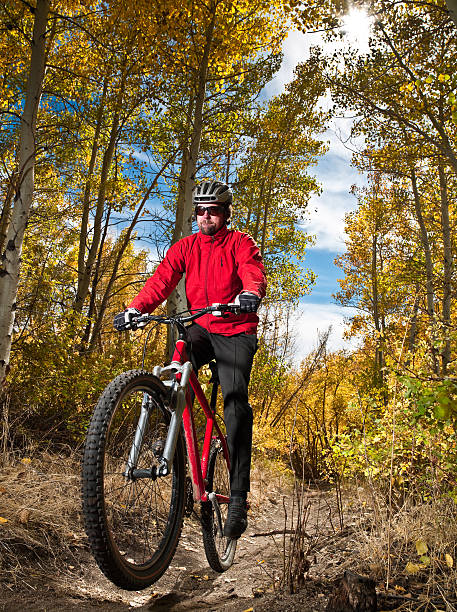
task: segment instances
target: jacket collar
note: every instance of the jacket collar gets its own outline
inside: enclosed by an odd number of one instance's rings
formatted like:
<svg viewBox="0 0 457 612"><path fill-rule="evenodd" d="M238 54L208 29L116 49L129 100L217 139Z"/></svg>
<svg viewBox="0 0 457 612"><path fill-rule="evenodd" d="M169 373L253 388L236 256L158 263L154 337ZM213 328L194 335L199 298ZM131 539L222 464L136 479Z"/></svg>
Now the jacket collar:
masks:
<svg viewBox="0 0 457 612"><path fill-rule="evenodd" d="M199 239L205 242L222 241L227 235L229 231L226 225L224 225L217 233L212 236L202 234L199 230L199 233L198 231Z"/></svg>

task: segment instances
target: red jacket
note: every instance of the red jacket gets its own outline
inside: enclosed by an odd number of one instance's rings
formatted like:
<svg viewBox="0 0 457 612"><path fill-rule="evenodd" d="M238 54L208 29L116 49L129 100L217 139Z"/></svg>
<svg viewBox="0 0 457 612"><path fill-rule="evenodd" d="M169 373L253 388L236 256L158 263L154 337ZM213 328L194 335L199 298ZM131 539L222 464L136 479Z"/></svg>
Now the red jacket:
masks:
<svg viewBox="0 0 457 612"><path fill-rule="evenodd" d="M224 226L213 236L208 236L199 232L180 240L171 247L153 275L146 282L144 287L131 303L129 307L136 308L143 313L152 311L169 296L184 273L186 274L186 293L189 310L196 310L215 303L231 303L241 291L249 291L261 297L265 296L266 280L261 255L253 239L246 233L230 230ZM229 314L227 318L221 318L208 314L201 317L197 322L211 332L227 336L242 333L255 334L259 319L255 313L243 313L239 315Z"/></svg>

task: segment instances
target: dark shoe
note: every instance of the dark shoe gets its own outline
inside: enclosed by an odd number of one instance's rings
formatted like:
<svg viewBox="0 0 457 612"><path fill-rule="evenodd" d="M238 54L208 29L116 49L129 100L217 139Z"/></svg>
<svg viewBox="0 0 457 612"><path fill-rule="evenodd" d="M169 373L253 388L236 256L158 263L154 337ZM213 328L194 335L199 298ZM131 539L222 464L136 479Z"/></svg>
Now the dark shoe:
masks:
<svg viewBox="0 0 457 612"><path fill-rule="evenodd" d="M247 510L246 501L240 497L231 497L229 502L228 513L224 528L224 536L231 539L238 539L247 527Z"/></svg>

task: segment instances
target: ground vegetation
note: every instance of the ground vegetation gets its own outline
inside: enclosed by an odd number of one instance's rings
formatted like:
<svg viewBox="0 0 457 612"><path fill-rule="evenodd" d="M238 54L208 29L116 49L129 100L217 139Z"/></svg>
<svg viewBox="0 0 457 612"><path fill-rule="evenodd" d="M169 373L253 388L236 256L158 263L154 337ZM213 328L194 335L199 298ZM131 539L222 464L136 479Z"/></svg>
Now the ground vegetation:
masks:
<svg viewBox="0 0 457 612"><path fill-rule="evenodd" d="M282 537L275 545L282 563L264 578L271 588L293 594L313 587L313 610L323 609L336 569L350 568L374 579L389 609L454 609L457 535L457 380L456 235L457 167L457 32L444 2L373 2L370 46L366 53L347 48L330 55L317 47L298 67L285 91L266 102L260 93L281 64L280 46L291 23L304 30L321 28L331 39L340 35L344 6L334 2L314 3L243 1L127 3L38 0L33 3L0 2L0 117L1 190L0 353L2 392L1 460L6 476L0 487L1 562L10 589L14 590L14 572L27 557L27 569L52 557L71 566L83 538L75 505L78 454L94 403L108 381L121 371L139 366L145 332L117 334L112 329L113 315L127 305L157 265L169 245L192 230L190 190L196 180L214 176L233 185L236 204L231 226L253 234L263 254L270 286L260 313L260 341L252 376L251 395L255 415L254 460L288 482L269 498L270 510L281 506L281 521L269 530ZM334 300L351 308L346 334L359 344L351 351L330 351L329 329L316 338L316 349L292 368L296 303L311 291L316 275L306 267L306 251L314 239L302 231L311 195L320 193L311 167L326 150L323 133L329 116L353 114L354 165L367 175L366 187L354 191L358 207L345 220L346 246L338 260L342 279ZM146 367L166 359L169 341L158 327L149 336ZM57 508L48 508L52 490L60 501ZM161 310L179 307L179 295ZM294 610L294 599L277 600Z"/></svg>

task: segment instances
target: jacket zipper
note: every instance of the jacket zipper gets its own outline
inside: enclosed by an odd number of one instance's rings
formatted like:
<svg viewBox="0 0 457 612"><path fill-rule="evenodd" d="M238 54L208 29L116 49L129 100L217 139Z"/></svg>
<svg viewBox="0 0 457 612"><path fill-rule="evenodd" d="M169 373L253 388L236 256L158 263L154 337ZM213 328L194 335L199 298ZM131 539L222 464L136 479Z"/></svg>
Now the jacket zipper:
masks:
<svg viewBox="0 0 457 612"><path fill-rule="evenodd" d="M215 238L211 236L211 246L207 262L205 280L205 291L207 303L207 306L209 306L208 288L207 285L208 275L209 263L211 260L211 256L214 245ZM209 330L211 327L211 321L209 316L208 325Z"/></svg>

